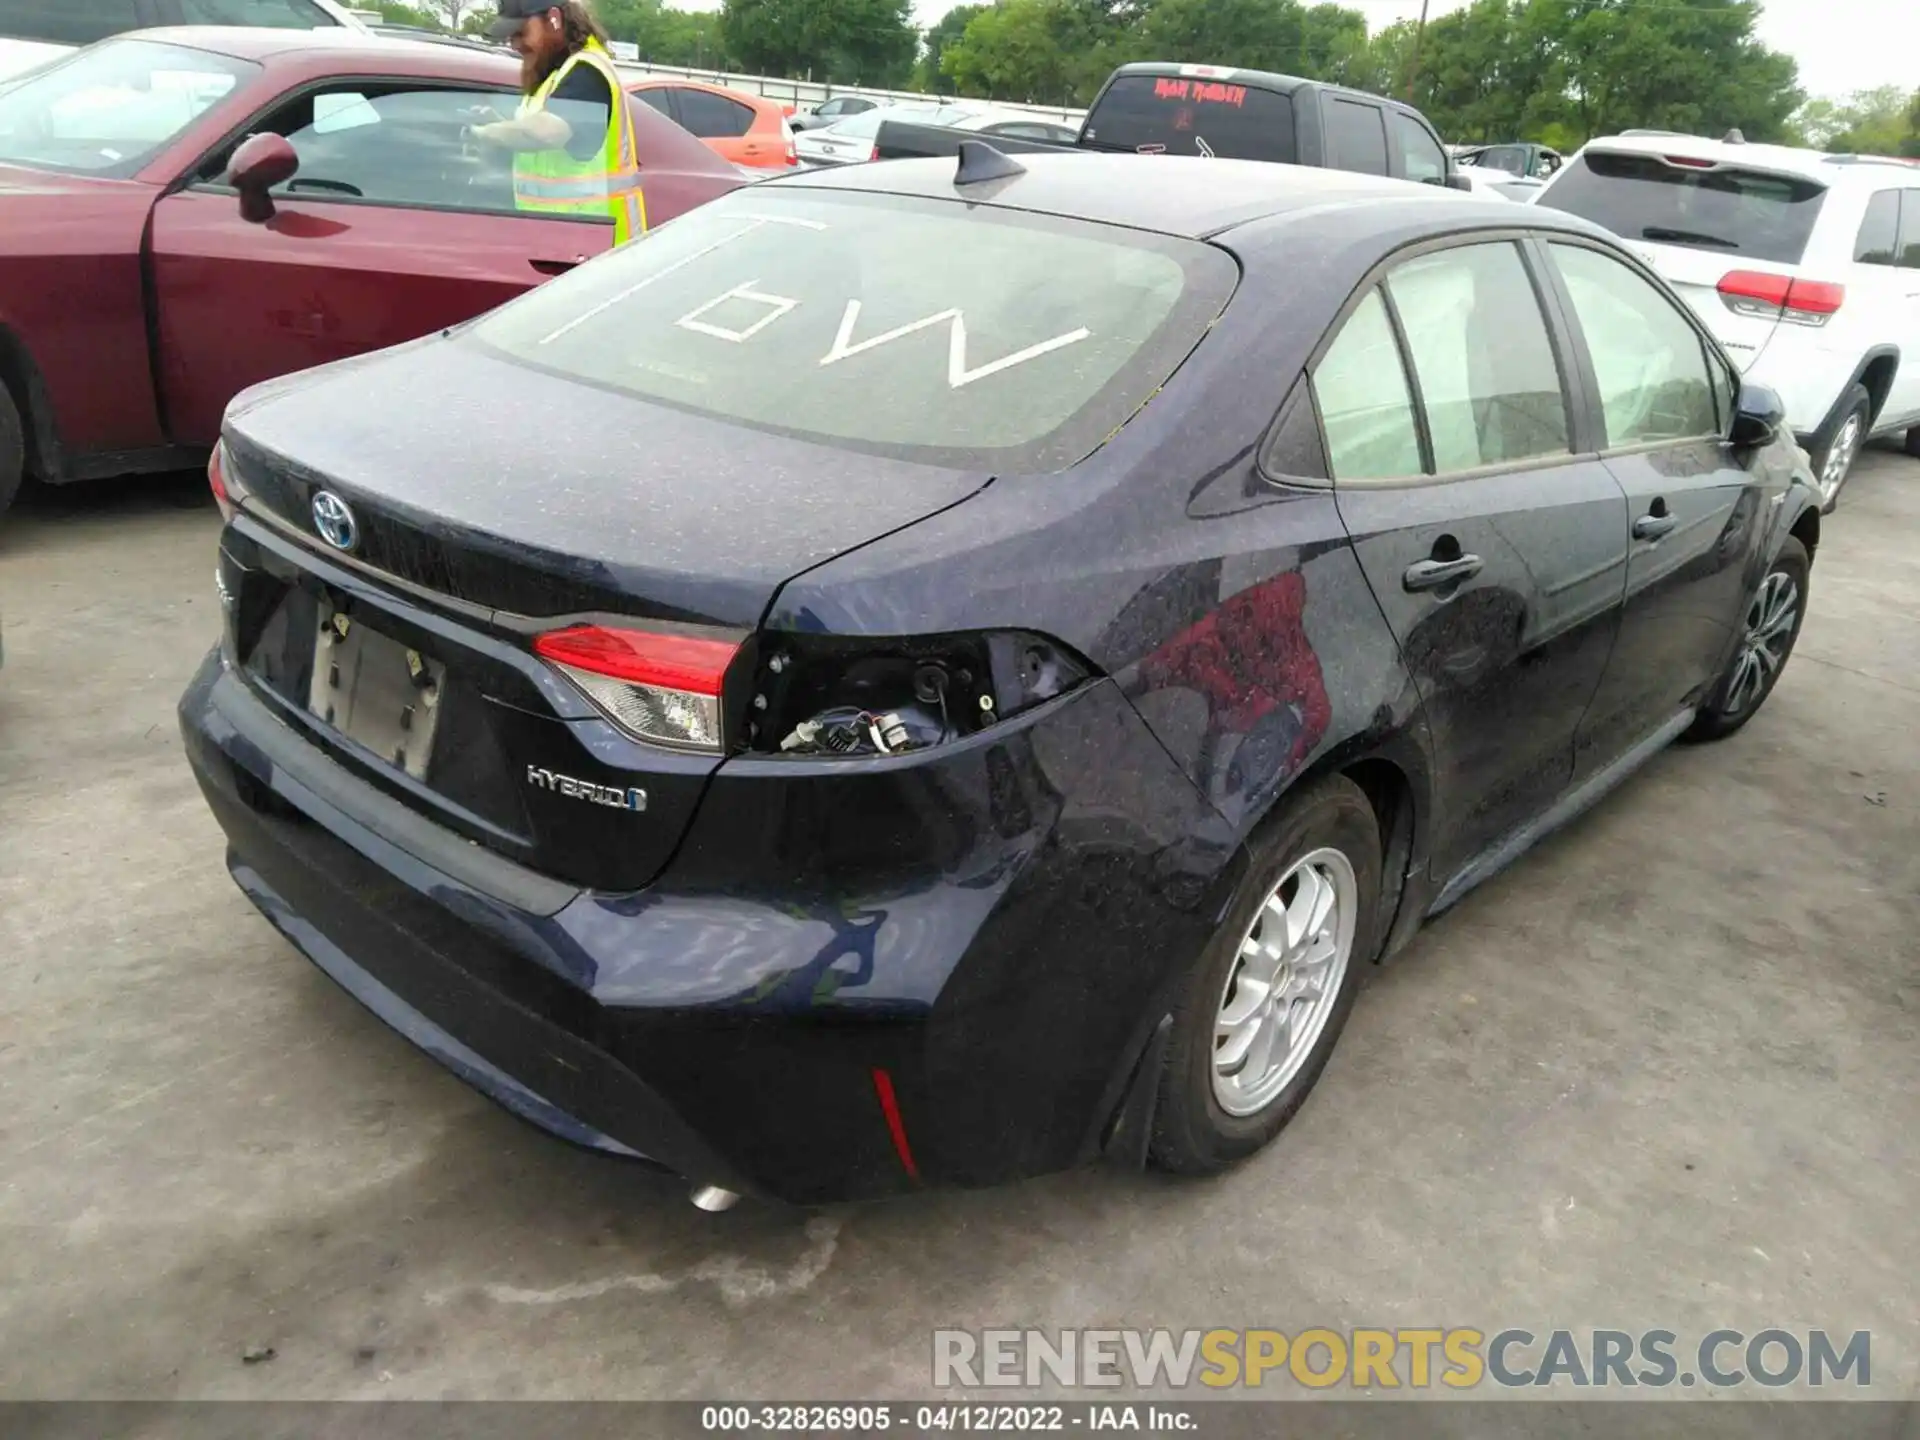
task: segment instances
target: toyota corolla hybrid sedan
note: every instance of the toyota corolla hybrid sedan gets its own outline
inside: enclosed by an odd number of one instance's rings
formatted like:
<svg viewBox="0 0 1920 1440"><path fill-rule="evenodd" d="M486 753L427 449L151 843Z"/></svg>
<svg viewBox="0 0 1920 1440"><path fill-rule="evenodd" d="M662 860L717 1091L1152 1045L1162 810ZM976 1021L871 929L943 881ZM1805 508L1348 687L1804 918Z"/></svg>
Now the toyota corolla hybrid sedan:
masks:
<svg viewBox="0 0 1920 1440"><path fill-rule="evenodd" d="M975 142L960 157L824 172L738 191L448 333L252 389L231 406L211 478L227 519L217 565L226 629L180 705L190 758L227 838L230 873L271 924L372 1011L482 1090L563 1137L675 1170L713 1207L750 1192L801 1203L1002 1181L1103 1156L1211 1172L1258 1151L1302 1104L1342 1030L1363 970L1676 738L1727 736L1764 704L1800 631L1821 519L1772 393L1747 387L1710 334L1629 250L1575 217L1330 170L1112 155L1007 158Z"/></svg>

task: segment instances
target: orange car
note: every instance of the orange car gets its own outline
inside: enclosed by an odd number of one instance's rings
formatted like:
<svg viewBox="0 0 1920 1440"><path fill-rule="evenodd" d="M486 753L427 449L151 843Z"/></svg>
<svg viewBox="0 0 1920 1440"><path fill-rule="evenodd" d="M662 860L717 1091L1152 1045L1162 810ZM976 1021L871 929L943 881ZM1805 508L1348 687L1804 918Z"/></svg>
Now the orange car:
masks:
<svg viewBox="0 0 1920 1440"><path fill-rule="evenodd" d="M785 119L788 108L770 99L688 79L652 78L629 83L626 87L632 95L671 118L730 163L751 168L786 168L797 164L794 137Z"/></svg>

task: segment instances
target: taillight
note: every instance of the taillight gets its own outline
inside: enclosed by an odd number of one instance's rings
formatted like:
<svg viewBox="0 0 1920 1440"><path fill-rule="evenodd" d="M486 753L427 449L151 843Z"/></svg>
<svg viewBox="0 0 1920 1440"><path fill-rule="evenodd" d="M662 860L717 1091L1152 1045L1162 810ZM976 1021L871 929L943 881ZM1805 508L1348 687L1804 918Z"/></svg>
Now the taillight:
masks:
<svg viewBox="0 0 1920 1440"><path fill-rule="evenodd" d="M209 486L224 521L231 521L247 492L237 479L230 474L223 443L215 446L209 458L207 469Z"/></svg>
<svg viewBox="0 0 1920 1440"><path fill-rule="evenodd" d="M892 639L843 638L798 634L763 635L746 742L758 752L805 756L869 757L922 751L959 740L1017 716L1078 686L1092 675L1091 667L1053 640L1040 635L1009 631Z"/></svg>
<svg viewBox="0 0 1920 1440"><path fill-rule="evenodd" d="M880 158L880 152L876 141L870 152L869 162L878 161Z"/></svg>
<svg viewBox="0 0 1920 1440"><path fill-rule="evenodd" d="M740 648L734 642L594 625L582 625L541 635L533 641L534 652L555 666L620 728L639 740L671 746L720 753L725 745L723 703L726 675Z"/></svg>
<svg viewBox="0 0 1920 1440"><path fill-rule="evenodd" d="M1735 271L1724 275L1716 287L1723 301L1733 312L1755 318L1783 320L1788 323L1819 327L1844 304L1845 286L1833 283L1807 280L1763 272Z"/></svg>

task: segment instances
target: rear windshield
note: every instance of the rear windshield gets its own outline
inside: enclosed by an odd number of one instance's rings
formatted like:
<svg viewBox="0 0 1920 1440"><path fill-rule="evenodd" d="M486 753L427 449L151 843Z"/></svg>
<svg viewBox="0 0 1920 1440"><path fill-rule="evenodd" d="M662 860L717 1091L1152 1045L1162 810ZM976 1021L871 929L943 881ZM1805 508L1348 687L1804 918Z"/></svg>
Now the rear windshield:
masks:
<svg viewBox="0 0 1920 1440"><path fill-rule="evenodd" d="M1197 343L1231 294L1238 268L1221 251L1192 241L977 206L782 187L724 196L482 318L466 335L537 368L687 410L848 448L967 468L1058 469L1086 456L1148 399Z"/></svg>
<svg viewBox="0 0 1920 1440"><path fill-rule="evenodd" d="M159 15L144 16L136 0L0 0L0 36L81 46L167 19ZM283 28L321 28L337 24L333 17L310 0L181 0L178 21L190 25L229 25Z"/></svg>
<svg viewBox="0 0 1920 1440"><path fill-rule="evenodd" d="M1703 170L1672 163L1658 156L1589 151L1573 160L1535 202L1593 220L1625 239L1691 247L1785 264L1799 263L1827 191L1812 180L1728 167Z"/></svg>
<svg viewBox="0 0 1920 1440"><path fill-rule="evenodd" d="M1294 163L1297 157L1293 104L1288 96L1266 89L1224 81L1178 76L1129 75L1117 78L1097 99L1084 127L1082 143L1098 149Z"/></svg>
<svg viewBox="0 0 1920 1440"><path fill-rule="evenodd" d="M196 49L129 39L96 45L0 91L0 162L22 166L127 177L259 69L250 63Z"/></svg>

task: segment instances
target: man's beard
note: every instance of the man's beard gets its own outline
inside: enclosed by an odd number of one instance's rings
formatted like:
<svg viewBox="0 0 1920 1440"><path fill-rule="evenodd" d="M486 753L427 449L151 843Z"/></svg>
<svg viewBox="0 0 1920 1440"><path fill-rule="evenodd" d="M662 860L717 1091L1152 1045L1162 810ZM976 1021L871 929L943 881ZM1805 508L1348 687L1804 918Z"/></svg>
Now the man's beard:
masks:
<svg viewBox="0 0 1920 1440"><path fill-rule="evenodd" d="M564 44L554 46L551 52L539 53L529 51L521 57L521 78L523 94L531 96L571 57L571 51Z"/></svg>

